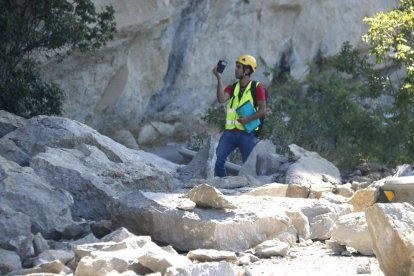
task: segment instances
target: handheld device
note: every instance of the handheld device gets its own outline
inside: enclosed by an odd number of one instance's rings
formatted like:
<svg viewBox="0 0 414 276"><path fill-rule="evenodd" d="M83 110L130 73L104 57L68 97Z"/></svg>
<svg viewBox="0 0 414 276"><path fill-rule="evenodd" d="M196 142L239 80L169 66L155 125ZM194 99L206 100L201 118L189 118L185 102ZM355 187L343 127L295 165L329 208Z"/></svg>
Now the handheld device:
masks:
<svg viewBox="0 0 414 276"><path fill-rule="evenodd" d="M227 61L223 60L219 60L218 64L217 65L217 72L222 73L223 73L224 70L227 64Z"/></svg>

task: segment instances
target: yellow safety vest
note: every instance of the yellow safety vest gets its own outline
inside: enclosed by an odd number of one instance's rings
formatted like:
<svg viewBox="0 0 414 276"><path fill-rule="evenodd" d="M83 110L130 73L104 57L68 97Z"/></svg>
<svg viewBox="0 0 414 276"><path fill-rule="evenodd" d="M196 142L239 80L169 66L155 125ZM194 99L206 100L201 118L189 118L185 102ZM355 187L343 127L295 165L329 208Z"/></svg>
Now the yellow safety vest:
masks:
<svg viewBox="0 0 414 276"><path fill-rule="evenodd" d="M248 85L246 87L242 95L241 99L240 100L238 96L240 89L240 82L237 83L233 92L233 96L232 96L227 104L225 129L227 130L231 130L236 128L240 130L244 130L244 127L238 120L239 117L236 111L237 108L242 105L248 101L250 101L253 106L254 106L254 101L251 94L250 87L252 83L252 81L250 81ZM256 106L255 109L257 111Z"/></svg>

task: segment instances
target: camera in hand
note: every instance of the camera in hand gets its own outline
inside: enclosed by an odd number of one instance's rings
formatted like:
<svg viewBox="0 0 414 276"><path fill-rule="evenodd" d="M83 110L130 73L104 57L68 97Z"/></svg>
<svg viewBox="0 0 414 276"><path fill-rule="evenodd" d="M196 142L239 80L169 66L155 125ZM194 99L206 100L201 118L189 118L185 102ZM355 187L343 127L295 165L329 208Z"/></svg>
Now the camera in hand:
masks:
<svg viewBox="0 0 414 276"><path fill-rule="evenodd" d="M218 64L217 65L217 72L222 73L223 73L224 70L227 64L227 61L223 60L219 60Z"/></svg>

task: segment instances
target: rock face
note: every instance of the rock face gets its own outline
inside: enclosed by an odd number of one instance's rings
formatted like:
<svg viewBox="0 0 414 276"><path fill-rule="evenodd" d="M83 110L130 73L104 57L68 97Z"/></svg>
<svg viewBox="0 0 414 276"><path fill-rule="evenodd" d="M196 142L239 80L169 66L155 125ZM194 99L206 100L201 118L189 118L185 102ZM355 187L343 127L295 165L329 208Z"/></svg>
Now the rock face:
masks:
<svg viewBox="0 0 414 276"><path fill-rule="evenodd" d="M273 76L265 76L264 72L270 68L277 67L297 78L304 78L307 68L306 64L319 55L331 55L338 52L343 42L347 41L359 48L364 47L360 38L368 29L362 22L363 18L395 6L397 0L344 1L340 0L324 1L290 0L226 1L208 0L204 1L174 0L133 1L94 0L98 7L109 4L113 5L118 26L118 33L113 41L100 51L87 55L75 54L60 64L50 61L44 64L44 76L60 84L67 94L64 106L65 116L86 124L106 134L120 129L139 130L143 119L163 122L175 127L178 121L186 121L168 135L182 135L191 131L199 125L198 116L215 101L215 82L210 72L220 58L226 58L230 62L224 73L224 82L230 82L234 77L233 71L234 61L240 54L250 53L258 59L258 68L254 78L268 84Z"/></svg>

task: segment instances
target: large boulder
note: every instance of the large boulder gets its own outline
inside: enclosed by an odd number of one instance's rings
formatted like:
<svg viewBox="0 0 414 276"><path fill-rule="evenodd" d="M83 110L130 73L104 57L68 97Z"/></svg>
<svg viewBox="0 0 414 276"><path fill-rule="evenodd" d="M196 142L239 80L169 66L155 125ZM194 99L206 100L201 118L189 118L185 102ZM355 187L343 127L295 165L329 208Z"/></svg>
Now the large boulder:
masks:
<svg viewBox="0 0 414 276"><path fill-rule="evenodd" d="M365 213L369 231L371 235L373 243L373 249L381 268L385 275L414 275L414 207L407 203L395 203L389 204L377 203L367 209Z"/></svg>
<svg viewBox="0 0 414 276"><path fill-rule="evenodd" d="M81 123L62 117L40 116L28 119L24 125L9 133L0 139L0 155L23 166L29 166L34 169L33 177L49 184L58 190L67 190L73 199L72 212L75 219L85 218L98 220L107 218L106 204L110 198L131 190L138 189L155 191L166 190L176 187L179 183L173 176L178 165L143 151L130 149L99 133L95 130Z"/></svg>
<svg viewBox="0 0 414 276"><path fill-rule="evenodd" d="M292 143L289 147L292 153L293 153L297 160L294 164L290 165L286 173L286 184L305 184L310 185L312 190L316 192L325 191L332 191L335 184L341 183L341 176L337 167L329 161L323 158L317 153L308 151Z"/></svg>
<svg viewBox="0 0 414 276"><path fill-rule="evenodd" d="M296 239L296 232L289 217L282 210L270 211L271 206L262 206L251 209L235 209L230 210L213 208L194 208L192 212L176 209L180 194L169 194L136 192L113 200L110 209L112 219L115 225L125 227L135 234L140 235L150 235L155 241L170 244L179 250L192 250L201 248L222 250L239 251L245 250L263 241L277 237L287 232L289 241L293 243Z"/></svg>
<svg viewBox="0 0 414 276"><path fill-rule="evenodd" d="M179 250L191 250L202 248L237 251L245 250L264 241L275 238L293 244L298 237L324 240L330 238L336 221L339 216L352 212L352 206L346 204L338 205L314 199L300 199L280 197L254 196L250 195L229 196L219 195L231 204L231 209L227 209L227 205L221 205L223 209L213 208L207 206L190 208L186 211L178 206L183 196L179 194L153 193L147 192L135 192L119 198L114 199L109 208L114 224L119 227L125 227L137 235L150 235L156 241L172 245Z"/></svg>
<svg viewBox="0 0 414 276"><path fill-rule="evenodd" d="M61 231L67 226L73 223L70 209L73 202L72 197L65 191L54 187L39 177L31 167L22 167L12 161L7 160L0 156L0 173L1 177L0 182L0 204L7 205L14 210L28 216L31 222L31 228L35 231L40 231L45 237L51 234L56 230ZM23 223L21 226L26 227Z"/></svg>

